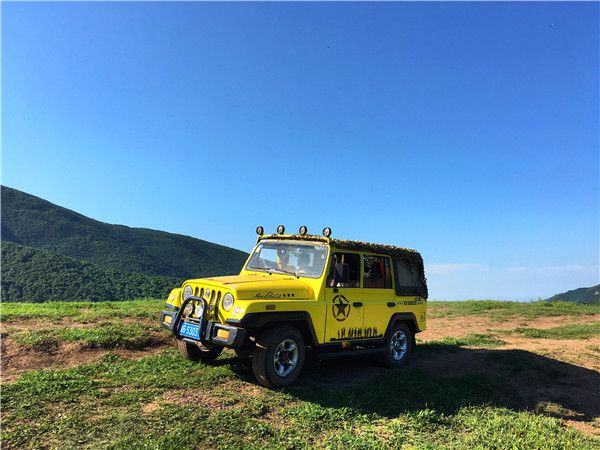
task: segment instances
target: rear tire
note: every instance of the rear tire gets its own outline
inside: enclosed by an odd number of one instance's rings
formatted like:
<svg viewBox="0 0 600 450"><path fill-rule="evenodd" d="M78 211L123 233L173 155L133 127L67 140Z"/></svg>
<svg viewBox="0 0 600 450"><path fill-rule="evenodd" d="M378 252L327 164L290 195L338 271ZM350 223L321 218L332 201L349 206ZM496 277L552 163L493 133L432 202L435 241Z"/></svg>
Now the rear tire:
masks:
<svg viewBox="0 0 600 450"><path fill-rule="evenodd" d="M394 368L406 365L409 360L413 350L414 344L414 336L410 328L406 323L401 322L396 324L391 328L388 336L385 342L385 351L383 355L383 361L386 366Z"/></svg>
<svg viewBox="0 0 600 450"><path fill-rule="evenodd" d="M208 363L213 361L220 355L224 348L220 346L212 346L208 347L201 344L196 345L180 340L178 343L178 348L181 354L187 359L196 362Z"/></svg>
<svg viewBox="0 0 600 450"><path fill-rule="evenodd" d="M258 382L262 385L271 388L278 388L292 384L300 374L305 361L305 346L301 333L293 326L278 326L264 332L257 340L252 360L253 372Z"/></svg>

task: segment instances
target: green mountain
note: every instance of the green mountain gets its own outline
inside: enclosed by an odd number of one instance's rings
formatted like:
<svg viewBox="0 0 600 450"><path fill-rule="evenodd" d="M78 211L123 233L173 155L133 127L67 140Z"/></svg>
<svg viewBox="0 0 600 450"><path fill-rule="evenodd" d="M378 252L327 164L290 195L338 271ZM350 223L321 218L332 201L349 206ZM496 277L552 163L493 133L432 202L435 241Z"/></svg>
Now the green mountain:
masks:
<svg viewBox="0 0 600 450"><path fill-rule="evenodd" d="M2 239L19 244L52 251L61 255L128 272L135 272L148 274L190 278L238 273L248 255L244 252L187 236L147 229L108 224L97 221L39 198L11 188L1 187L2 211Z"/></svg>
<svg viewBox="0 0 600 450"><path fill-rule="evenodd" d="M556 295L547 300L551 301L558 301L558 300L589 304L594 303L600 303L600 284L595 286L589 287L585 287L572 290Z"/></svg>
<svg viewBox="0 0 600 450"><path fill-rule="evenodd" d="M18 292L27 292L14 287L12 291L4 289L4 285L23 286L24 281L30 284L43 283L44 270L57 275L53 265L60 267L85 284L94 284L93 277L79 277L92 272L104 279L113 278L120 289L113 295L101 290L102 295L92 295L89 299L97 300L111 298L129 299L131 292L135 292L143 274L146 286L157 284L153 295L159 295L176 280L238 273L247 256L245 252L187 236L147 229L108 224L92 219L29 194L2 185L1 190L2 236L2 278L3 292L14 301L23 300ZM40 301L60 297L67 300L71 291L60 292L60 288L56 287L46 292L35 290L37 297L27 294L28 301ZM89 286L85 286L86 292L96 292ZM5 247L6 241L20 246L14 247L9 245ZM56 284L65 287L67 281ZM24 274L29 274L30 280L26 279ZM159 276L155 280L147 277ZM45 253L35 252L37 248Z"/></svg>
<svg viewBox="0 0 600 450"><path fill-rule="evenodd" d="M2 241L2 285L1 289L2 301L22 301L33 302L69 300L86 301L119 300L149 297L166 297L170 289L179 285L184 280L173 277L148 275L121 271L74 259L48 251Z"/></svg>

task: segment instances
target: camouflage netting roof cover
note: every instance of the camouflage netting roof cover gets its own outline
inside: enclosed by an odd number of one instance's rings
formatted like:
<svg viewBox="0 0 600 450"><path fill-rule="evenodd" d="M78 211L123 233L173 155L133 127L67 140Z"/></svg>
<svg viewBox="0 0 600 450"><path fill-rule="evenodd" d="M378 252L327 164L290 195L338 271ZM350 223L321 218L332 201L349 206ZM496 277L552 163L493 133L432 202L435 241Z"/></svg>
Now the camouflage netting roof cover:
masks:
<svg viewBox="0 0 600 450"><path fill-rule="evenodd" d="M376 253L385 254L401 259L407 260L414 264L422 265L423 263L422 257L418 251L411 249L384 244L378 244L359 241L345 240L332 238L331 242L336 248L360 251L368 251Z"/></svg>

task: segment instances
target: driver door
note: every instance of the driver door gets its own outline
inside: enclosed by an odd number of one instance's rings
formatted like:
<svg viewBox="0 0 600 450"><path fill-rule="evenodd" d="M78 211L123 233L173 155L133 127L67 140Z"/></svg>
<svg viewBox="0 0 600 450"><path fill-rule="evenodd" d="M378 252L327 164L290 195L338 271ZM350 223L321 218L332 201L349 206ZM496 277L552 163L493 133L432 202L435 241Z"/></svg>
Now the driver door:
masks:
<svg viewBox="0 0 600 450"><path fill-rule="evenodd" d="M325 290L326 304L326 319L325 342L337 342L363 338L363 331L364 309L360 294L361 272L361 259L359 253L345 252L337 252L332 255L331 269L329 273ZM346 266L347 279L342 279L336 275L335 266L336 262Z"/></svg>

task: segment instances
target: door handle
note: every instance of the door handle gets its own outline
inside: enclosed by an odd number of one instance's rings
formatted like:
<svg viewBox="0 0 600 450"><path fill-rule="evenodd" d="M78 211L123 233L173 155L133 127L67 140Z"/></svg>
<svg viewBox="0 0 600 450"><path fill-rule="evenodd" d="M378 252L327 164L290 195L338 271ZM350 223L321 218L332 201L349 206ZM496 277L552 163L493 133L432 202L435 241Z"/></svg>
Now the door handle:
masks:
<svg viewBox="0 0 600 450"><path fill-rule="evenodd" d="M362 307L363 305L363 303L361 302L353 302L352 306L353 305L355 307Z"/></svg>
<svg viewBox="0 0 600 450"><path fill-rule="evenodd" d="M387 306L390 307L395 307L396 305L396 303L394 302L387 302Z"/></svg>

